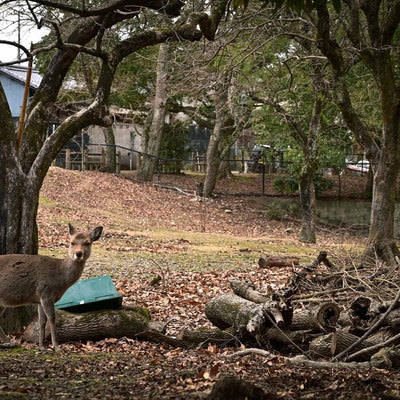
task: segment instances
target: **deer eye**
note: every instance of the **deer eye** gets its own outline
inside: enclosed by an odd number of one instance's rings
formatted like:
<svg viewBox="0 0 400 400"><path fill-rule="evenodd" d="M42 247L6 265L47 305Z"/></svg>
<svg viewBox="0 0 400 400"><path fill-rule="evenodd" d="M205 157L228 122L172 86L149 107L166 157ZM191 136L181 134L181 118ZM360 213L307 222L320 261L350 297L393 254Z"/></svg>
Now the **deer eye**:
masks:
<svg viewBox="0 0 400 400"><path fill-rule="evenodd" d="M90 245L90 241L86 241L84 244L86 245L84 246L89 246Z"/></svg>
<svg viewBox="0 0 400 400"><path fill-rule="evenodd" d="M72 245L70 246L75 246L75 242L72 241L70 244Z"/></svg>

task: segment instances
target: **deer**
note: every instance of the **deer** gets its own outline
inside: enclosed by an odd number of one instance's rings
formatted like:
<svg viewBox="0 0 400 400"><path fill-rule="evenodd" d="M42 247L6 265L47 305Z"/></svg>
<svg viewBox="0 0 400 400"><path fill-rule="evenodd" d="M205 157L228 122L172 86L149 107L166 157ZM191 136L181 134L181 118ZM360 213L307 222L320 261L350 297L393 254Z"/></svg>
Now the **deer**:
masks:
<svg viewBox="0 0 400 400"><path fill-rule="evenodd" d="M38 304L39 336L39 347L44 348L46 319L49 323L52 345L56 349L58 345L55 322L55 309L54 304L60 299L67 289L81 277L85 264L91 253L92 243L101 237L103 227L99 226L89 232L79 232L69 222L68 226L70 238L70 242L67 256L63 259L42 255L14 254L0 255L0 315L6 308L34 304ZM4 330L0 326L0 337L2 341L7 340Z"/></svg>

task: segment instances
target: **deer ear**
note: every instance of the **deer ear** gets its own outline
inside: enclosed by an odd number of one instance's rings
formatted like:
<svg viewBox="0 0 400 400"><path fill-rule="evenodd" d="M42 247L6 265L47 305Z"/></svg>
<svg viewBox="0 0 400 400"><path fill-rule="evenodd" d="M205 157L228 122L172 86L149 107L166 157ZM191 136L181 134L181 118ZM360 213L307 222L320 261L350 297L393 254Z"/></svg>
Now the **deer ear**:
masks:
<svg viewBox="0 0 400 400"><path fill-rule="evenodd" d="M101 226L98 227L97 227L92 231L90 236L92 241L97 241L100 237L104 228Z"/></svg>
<svg viewBox="0 0 400 400"><path fill-rule="evenodd" d="M72 235L76 232L76 231L75 227L71 224L69 223L68 222L69 234Z"/></svg>

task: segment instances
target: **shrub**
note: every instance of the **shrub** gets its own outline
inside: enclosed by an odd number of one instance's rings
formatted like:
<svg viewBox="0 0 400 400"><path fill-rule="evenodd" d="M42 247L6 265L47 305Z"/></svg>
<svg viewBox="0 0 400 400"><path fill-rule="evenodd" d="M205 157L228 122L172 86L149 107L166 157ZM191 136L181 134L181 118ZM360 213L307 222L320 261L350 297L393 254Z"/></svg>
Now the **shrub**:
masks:
<svg viewBox="0 0 400 400"><path fill-rule="evenodd" d="M281 194L290 195L298 193L298 181L295 177L291 176L279 176L273 180L273 184L274 190ZM327 179L322 176L322 174L318 174L314 179L314 183L317 197L322 193L327 190L332 188L334 184L332 180Z"/></svg>

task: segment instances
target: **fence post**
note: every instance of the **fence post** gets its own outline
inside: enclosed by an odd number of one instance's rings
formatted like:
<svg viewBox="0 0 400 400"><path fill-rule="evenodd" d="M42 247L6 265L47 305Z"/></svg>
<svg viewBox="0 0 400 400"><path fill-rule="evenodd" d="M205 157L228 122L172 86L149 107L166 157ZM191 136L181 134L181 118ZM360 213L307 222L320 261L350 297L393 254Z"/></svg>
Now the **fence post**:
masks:
<svg viewBox="0 0 400 400"><path fill-rule="evenodd" d="M102 168L105 167L106 162L105 161L105 151L103 147L102 146L101 151L100 165Z"/></svg>
<svg viewBox="0 0 400 400"><path fill-rule="evenodd" d="M88 162L88 155L87 151L83 151L85 152L82 152L82 171L87 170L89 169Z"/></svg>
<svg viewBox="0 0 400 400"><path fill-rule="evenodd" d="M117 152L116 153L116 173L119 174L120 174L120 166L121 152L119 151Z"/></svg>
<svg viewBox="0 0 400 400"><path fill-rule="evenodd" d="M67 148L65 154L65 168L69 170L71 169L71 149Z"/></svg>

